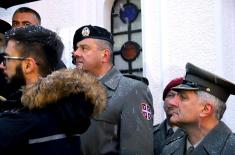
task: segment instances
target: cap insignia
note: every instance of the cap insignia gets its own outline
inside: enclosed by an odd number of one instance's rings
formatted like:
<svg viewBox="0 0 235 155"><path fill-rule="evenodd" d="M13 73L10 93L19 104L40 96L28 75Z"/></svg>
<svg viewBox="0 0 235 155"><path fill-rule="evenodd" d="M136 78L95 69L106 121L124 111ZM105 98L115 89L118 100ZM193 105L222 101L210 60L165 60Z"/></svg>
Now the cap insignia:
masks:
<svg viewBox="0 0 235 155"><path fill-rule="evenodd" d="M90 31L88 27L84 27L82 30L82 36L85 37L86 37L90 35Z"/></svg>

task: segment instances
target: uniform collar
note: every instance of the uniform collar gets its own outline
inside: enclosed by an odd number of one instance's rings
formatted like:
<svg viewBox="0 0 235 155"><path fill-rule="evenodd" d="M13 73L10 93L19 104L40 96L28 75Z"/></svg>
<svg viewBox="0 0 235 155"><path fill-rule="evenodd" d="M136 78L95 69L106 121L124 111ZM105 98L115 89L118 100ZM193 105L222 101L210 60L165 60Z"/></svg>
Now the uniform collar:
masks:
<svg viewBox="0 0 235 155"><path fill-rule="evenodd" d="M216 149L216 152L220 152L222 148L217 146L222 146L224 145L227 138L232 132L221 120L215 127L216 128L213 128L209 134L205 137L204 138L204 139L198 147L202 145L207 152L210 153L215 152Z"/></svg>
<svg viewBox="0 0 235 155"><path fill-rule="evenodd" d="M223 122L220 122L215 128L211 130L211 131L200 143L195 149L193 154L203 154L203 152L206 152L206 154L220 154L222 148L224 147L217 147L220 146L224 146L228 137L232 132ZM186 148L185 147L186 147L187 136L185 135L179 138L175 139L167 144L169 149L167 153L170 154L182 154ZM182 147L182 146L186 146L184 147Z"/></svg>
<svg viewBox="0 0 235 155"><path fill-rule="evenodd" d="M114 66L100 79L100 80L105 86L112 90L115 90L117 87L122 75L118 69Z"/></svg>
<svg viewBox="0 0 235 155"><path fill-rule="evenodd" d="M195 148L200 144L203 139L203 138L197 142L197 143L193 145L189 142L188 137L187 139L186 146L186 150L187 150L192 146Z"/></svg>
<svg viewBox="0 0 235 155"><path fill-rule="evenodd" d="M166 121L166 127L167 131L171 128L172 128L175 133L178 128L177 126L171 127L169 123L170 122Z"/></svg>

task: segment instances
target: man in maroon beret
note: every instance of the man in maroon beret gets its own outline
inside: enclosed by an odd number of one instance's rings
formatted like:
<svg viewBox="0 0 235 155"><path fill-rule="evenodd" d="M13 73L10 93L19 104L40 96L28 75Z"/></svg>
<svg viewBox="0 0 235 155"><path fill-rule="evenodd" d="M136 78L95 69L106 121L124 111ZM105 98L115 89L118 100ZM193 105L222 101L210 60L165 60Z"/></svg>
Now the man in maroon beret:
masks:
<svg viewBox="0 0 235 155"><path fill-rule="evenodd" d="M174 137L178 137L183 135L184 134L183 131L169 121L169 119L171 115L174 111L174 106L178 105L179 97L177 96L177 92L172 90L172 88L180 84L182 84L183 80L183 77L179 77L172 80L167 84L163 92L163 97L164 105L163 107L166 114L166 119L161 123L154 126L154 154L156 155L160 155L165 144L169 142L168 141ZM174 134L175 136L172 135Z"/></svg>

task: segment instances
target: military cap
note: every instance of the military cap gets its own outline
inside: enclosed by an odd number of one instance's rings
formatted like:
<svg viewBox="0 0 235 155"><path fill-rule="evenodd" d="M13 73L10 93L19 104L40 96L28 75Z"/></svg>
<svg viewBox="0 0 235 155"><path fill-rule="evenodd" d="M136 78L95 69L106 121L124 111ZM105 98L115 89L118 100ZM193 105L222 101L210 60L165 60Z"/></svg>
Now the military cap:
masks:
<svg viewBox="0 0 235 155"><path fill-rule="evenodd" d="M75 35L74 33L73 43L74 51L76 48L76 44L82 40L87 38L91 38L105 40L111 43L112 44L114 43L112 34L104 28L98 26L86 25L84 26L83 26L76 30Z"/></svg>
<svg viewBox="0 0 235 155"><path fill-rule="evenodd" d="M199 90L207 92L220 99L225 102L226 102L230 94L231 94L235 95L235 84L214 74L200 68L190 63L187 63L186 66L186 72L185 79L182 84L172 88L172 90L195 90L195 91Z"/></svg>
<svg viewBox="0 0 235 155"><path fill-rule="evenodd" d="M11 29L11 25L5 21L0 19L0 33L4 33L3 34L7 31Z"/></svg>
<svg viewBox="0 0 235 155"><path fill-rule="evenodd" d="M176 78L172 80L168 83L164 89L163 94L163 99L164 101L169 91L174 87L179 85L183 83L184 78L183 77L179 77L177 78Z"/></svg>

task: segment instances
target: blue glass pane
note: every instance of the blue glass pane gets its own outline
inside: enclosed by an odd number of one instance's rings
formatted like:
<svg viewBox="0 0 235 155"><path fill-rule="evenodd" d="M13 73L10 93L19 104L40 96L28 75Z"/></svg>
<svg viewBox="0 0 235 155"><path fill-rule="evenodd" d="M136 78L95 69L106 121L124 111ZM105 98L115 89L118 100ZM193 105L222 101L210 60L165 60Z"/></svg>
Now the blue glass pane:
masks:
<svg viewBox="0 0 235 155"><path fill-rule="evenodd" d="M132 22L137 18L138 14L138 8L132 3L128 3L124 5L123 8L120 8L120 13L119 11L120 19L125 23L130 23Z"/></svg>

